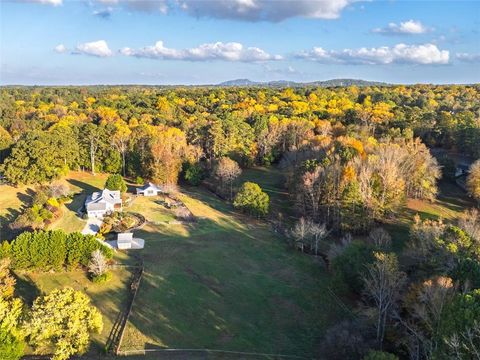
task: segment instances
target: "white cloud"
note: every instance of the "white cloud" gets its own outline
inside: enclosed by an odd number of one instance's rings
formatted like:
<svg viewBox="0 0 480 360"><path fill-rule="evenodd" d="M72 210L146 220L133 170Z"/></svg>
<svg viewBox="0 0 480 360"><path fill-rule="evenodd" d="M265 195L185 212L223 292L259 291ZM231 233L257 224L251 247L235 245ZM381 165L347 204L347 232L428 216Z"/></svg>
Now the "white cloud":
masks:
<svg viewBox="0 0 480 360"><path fill-rule="evenodd" d="M461 53L457 53L456 56L457 59L464 62L469 62L471 63L480 62L480 54Z"/></svg>
<svg viewBox="0 0 480 360"><path fill-rule="evenodd" d="M159 11L166 14L171 9L185 12L193 16L250 21L271 21L275 22L295 17L300 17L326 19L334 19L338 18L343 10L350 4L358 0L282 0L278 1L270 0L173 0L97 0L97 2L104 4L125 6L133 10L144 11Z"/></svg>
<svg viewBox="0 0 480 360"><path fill-rule="evenodd" d="M311 50L297 54L298 57L315 61L327 63L360 64L387 64L398 63L421 64L447 64L449 61L449 51L445 50L440 50L436 45L432 44L414 45L398 44L392 47L385 46L376 48L344 49L340 51L332 50L326 50L320 47L316 47Z"/></svg>
<svg viewBox="0 0 480 360"><path fill-rule="evenodd" d="M378 33L389 35L407 34L408 35L423 34L430 30L419 21L412 20L408 20L399 24L393 23L389 23L387 27L374 29L373 32Z"/></svg>
<svg viewBox="0 0 480 360"><path fill-rule="evenodd" d="M60 45L55 46L54 50L58 53L63 53L67 52L68 49L62 44L58 44Z"/></svg>
<svg viewBox="0 0 480 360"><path fill-rule="evenodd" d="M44 5L60 6L63 4L63 0L18 0L18 2L23 2L38 3Z"/></svg>
<svg viewBox="0 0 480 360"><path fill-rule="evenodd" d="M194 16L201 17L207 17L251 21L281 21L289 18L300 17L326 19L335 19L339 17L343 9L356 0L284 0L280 1L264 0L205 0L201 1L195 0L177 0L177 2L184 11Z"/></svg>
<svg viewBox="0 0 480 360"><path fill-rule="evenodd" d="M90 42L77 45L76 50L72 53L77 54L82 54L94 56L99 57L108 57L114 54L112 52L109 48L105 40L97 40L99 41Z"/></svg>
<svg viewBox="0 0 480 360"><path fill-rule="evenodd" d="M149 46L136 50L127 47L120 50L120 53L126 56L133 56L143 58L174 60L202 61L209 60L241 61L242 62L256 62L282 59L281 55L271 55L259 48L255 47L245 47L241 44L236 42L230 42L226 43L220 42L202 44L195 48L183 49L165 48L163 41L157 41L154 46Z"/></svg>

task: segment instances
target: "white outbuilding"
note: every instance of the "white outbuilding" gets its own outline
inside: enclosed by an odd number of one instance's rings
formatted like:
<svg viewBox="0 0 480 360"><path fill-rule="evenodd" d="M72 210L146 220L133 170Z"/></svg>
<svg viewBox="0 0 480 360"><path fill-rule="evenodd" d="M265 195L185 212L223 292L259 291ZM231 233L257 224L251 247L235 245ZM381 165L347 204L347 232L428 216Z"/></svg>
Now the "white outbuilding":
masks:
<svg viewBox="0 0 480 360"><path fill-rule="evenodd" d="M150 196L155 196L160 194L164 192L162 188L150 182L146 183L143 187L139 188L136 189L137 195Z"/></svg>
<svg viewBox="0 0 480 360"><path fill-rule="evenodd" d="M132 249L133 233L118 233L117 236L117 245L118 249Z"/></svg>

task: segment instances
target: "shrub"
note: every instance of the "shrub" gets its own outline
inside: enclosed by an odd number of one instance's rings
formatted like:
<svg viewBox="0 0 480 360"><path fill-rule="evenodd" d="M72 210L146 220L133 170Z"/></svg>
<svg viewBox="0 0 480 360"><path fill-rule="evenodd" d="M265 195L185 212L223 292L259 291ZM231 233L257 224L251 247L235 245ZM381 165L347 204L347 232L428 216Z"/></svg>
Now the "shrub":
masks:
<svg viewBox="0 0 480 360"><path fill-rule="evenodd" d="M142 177L138 176L135 179L135 183L138 185L143 185L144 183L144 179Z"/></svg>
<svg viewBox="0 0 480 360"><path fill-rule="evenodd" d="M110 272L106 272L102 274L97 276L92 276L91 280L92 280L93 283L104 283L110 281L112 277L112 275Z"/></svg>
<svg viewBox="0 0 480 360"><path fill-rule="evenodd" d="M190 185L197 186L200 184L204 177L204 173L203 169L200 165L199 163L186 163L184 166L184 173L183 177Z"/></svg>
<svg viewBox="0 0 480 360"><path fill-rule="evenodd" d="M262 191L262 190L258 184L251 182L245 182L240 189L236 196L233 204L235 208L239 209L244 212L258 217L267 215L269 210L269 195Z"/></svg>
<svg viewBox="0 0 480 360"><path fill-rule="evenodd" d="M126 192L127 188L126 182L125 181L121 175L117 174L113 174L108 177L105 184L105 188L109 190L114 191L118 190L122 193Z"/></svg>
<svg viewBox="0 0 480 360"><path fill-rule="evenodd" d="M344 251L343 253L334 258L331 265L336 279L340 281L348 287L350 291L360 293L363 288L362 276L366 269L366 265L370 264L374 262L373 247L364 243L357 241L353 241Z"/></svg>
<svg viewBox="0 0 480 360"><path fill-rule="evenodd" d="M87 266L93 251L100 250L106 258L111 258L113 254L112 250L99 242L93 235L83 235L77 232L68 234L60 230L47 231L25 232L16 237L11 243L9 251L9 255L12 260L12 266L17 269L36 269L45 271L51 269L58 270L65 266L70 268L74 268L80 265Z"/></svg>

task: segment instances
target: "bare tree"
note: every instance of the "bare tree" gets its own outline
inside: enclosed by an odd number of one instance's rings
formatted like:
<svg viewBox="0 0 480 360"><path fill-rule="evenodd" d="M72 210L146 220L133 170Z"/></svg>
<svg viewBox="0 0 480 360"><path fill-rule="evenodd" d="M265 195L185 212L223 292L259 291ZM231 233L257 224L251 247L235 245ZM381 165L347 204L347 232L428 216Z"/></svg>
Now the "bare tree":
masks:
<svg viewBox="0 0 480 360"><path fill-rule="evenodd" d="M480 245L480 212L476 209L471 209L462 214L459 221L459 227L463 229L470 237Z"/></svg>
<svg viewBox="0 0 480 360"><path fill-rule="evenodd" d="M460 333L456 333L449 338L445 340L445 342L449 350L450 354L449 355L454 359L460 360L467 359L475 359L480 360L480 323L477 321L475 321L474 325L466 329Z"/></svg>
<svg viewBox="0 0 480 360"><path fill-rule="evenodd" d="M324 240L327 236L328 236L329 232L326 227L325 224L320 224L312 223L309 228L310 232L311 243L310 247L314 249L315 255L318 255L318 249L320 241Z"/></svg>
<svg viewBox="0 0 480 360"><path fill-rule="evenodd" d="M108 265L105 257L101 251L97 249L97 250L93 251L91 257L91 259L88 265L88 270L90 274L95 277L99 276L105 273L108 269Z"/></svg>
<svg viewBox="0 0 480 360"><path fill-rule="evenodd" d="M237 162L227 157L222 157L219 161L214 173L216 178L219 179L222 187L226 184L230 186L230 199L234 198L233 197L233 183L236 178L240 175L242 171Z"/></svg>
<svg viewBox="0 0 480 360"><path fill-rule="evenodd" d="M375 253L376 261L372 264L367 266L367 270L363 278L365 286L365 294L366 298L372 301L376 308L377 317L376 322L376 337L380 347L382 347L384 338L387 320L391 312L396 306L400 296L400 291L406 281L406 277L405 273L401 272L398 267L398 262L395 254Z"/></svg>
<svg viewBox="0 0 480 360"><path fill-rule="evenodd" d="M389 233L384 229L380 227L372 230L369 234L369 239L377 248L385 250L389 248L391 244L391 237Z"/></svg>
<svg viewBox="0 0 480 360"><path fill-rule="evenodd" d="M304 250L305 240L309 234L309 229L310 223L305 220L302 216L298 222L297 222L293 228L290 233L294 241L294 245L298 248L299 248L303 251Z"/></svg>
<svg viewBox="0 0 480 360"><path fill-rule="evenodd" d="M329 249L327 255L329 262L332 262L332 260L343 253L347 247L351 244L352 240L352 234L348 233L341 238L339 243L333 243L331 244Z"/></svg>
<svg viewBox="0 0 480 360"><path fill-rule="evenodd" d="M69 187L67 184L60 182L55 182L51 184L50 184L48 189L50 197L58 198L69 195L70 191Z"/></svg>

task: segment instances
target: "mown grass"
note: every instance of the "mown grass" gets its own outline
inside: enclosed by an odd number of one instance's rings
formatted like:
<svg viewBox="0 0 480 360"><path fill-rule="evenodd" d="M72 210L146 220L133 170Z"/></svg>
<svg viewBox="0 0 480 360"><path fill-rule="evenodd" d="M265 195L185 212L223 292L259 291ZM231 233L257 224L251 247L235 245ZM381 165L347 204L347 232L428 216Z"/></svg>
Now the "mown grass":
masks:
<svg viewBox="0 0 480 360"><path fill-rule="evenodd" d="M94 345L94 353L103 349L113 325L119 313L126 305L128 294L128 287L130 283L131 274L129 270L124 268L116 268L111 270L112 278L108 283L96 284L89 280L86 273L81 270L65 272L52 273L32 272L22 271L15 274L17 278L16 295L21 297L27 304L31 304L36 297L42 294L46 294L55 289L69 287L87 294L91 300L93 305L97 307L103 316L104 327L101 334L95 334L92 338Z"/></svg>
<svg viewBox="0 0 480 360"><path fill-rule="evenodd" d="M319 351L318 343L326 328L345 316L338 303L332 300L327 288L330 284L330 277L321 266L309 257L287 250L283 240L279 238L263 223L237 216L227 204L205 191L197 189L189 189L182 199L193 213L201 218L195 226L180 225L170 226L150 224L134 235L146 239L146 248L140 252L145 262L145 273L126 332L123 349L138 349L159 347L180 348L207 348L275 353L314 355Z"/></svg>

